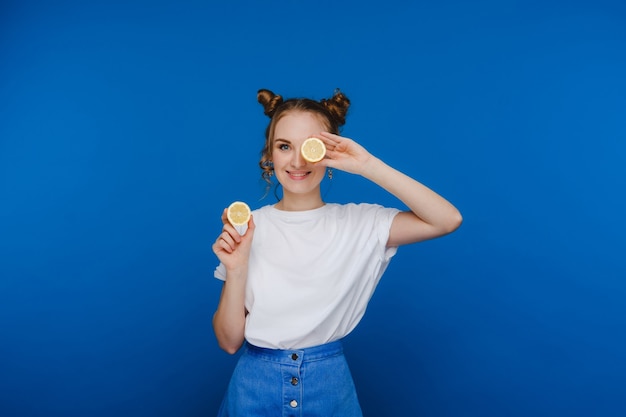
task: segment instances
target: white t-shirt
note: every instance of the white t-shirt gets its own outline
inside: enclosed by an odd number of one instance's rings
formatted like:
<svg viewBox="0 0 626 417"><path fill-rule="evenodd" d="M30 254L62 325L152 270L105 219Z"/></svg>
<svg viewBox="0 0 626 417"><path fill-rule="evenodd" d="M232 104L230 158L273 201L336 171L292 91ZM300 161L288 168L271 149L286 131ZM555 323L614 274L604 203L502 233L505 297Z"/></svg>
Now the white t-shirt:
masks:
<svg viewBox="0 0 626 417"><path fill-rule="evenodd" d="M256 346L277 349L293 349L314 346L341 339L354 329L362 317L378 282L397 248L386 248L391 224L399 210L372 204L327 204L320 208L307 211L282 211L268 205L252 212L256 227L250 254L244 307L248 310L245 329L245 340ZM215 278L225 280L227 272L221 263L215 270Z"/></svg>

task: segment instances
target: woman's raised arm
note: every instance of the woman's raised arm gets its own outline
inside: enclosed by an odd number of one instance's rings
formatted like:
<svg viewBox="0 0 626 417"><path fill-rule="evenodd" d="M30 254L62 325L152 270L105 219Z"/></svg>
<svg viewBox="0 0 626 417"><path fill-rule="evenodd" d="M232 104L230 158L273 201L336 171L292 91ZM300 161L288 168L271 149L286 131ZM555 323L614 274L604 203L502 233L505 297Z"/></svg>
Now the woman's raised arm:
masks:
<svg viewBox="0 0 626 417"><path fill-rule="evenodd" d="M363 176L385 189L406 204L410 211L399 213L393 221L387 245L392 246L397 246L434 238L450 233L457 229L462 222L462 217L459 211L449 202L441 196L416 180L388 165L371 154L364 148L353 140L329 133L323 132L319 136L325 143L327 147L327 158L322 161L327 166Z"/></svg>

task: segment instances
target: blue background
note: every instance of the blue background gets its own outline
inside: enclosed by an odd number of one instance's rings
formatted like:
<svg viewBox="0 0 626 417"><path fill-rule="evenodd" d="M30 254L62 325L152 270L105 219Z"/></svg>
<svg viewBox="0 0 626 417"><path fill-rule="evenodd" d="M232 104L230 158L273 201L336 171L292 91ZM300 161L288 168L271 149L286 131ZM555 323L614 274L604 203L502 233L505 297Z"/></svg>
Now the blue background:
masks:
<svg viewBox="0 0 626 417"><path fill-rule="evenodd" d="M131 1L87 2L4 1L0 7L0 415L5 416L214 416L236 359L219 350L210 327L221 284L211 276L217 261L209 248L220 230L220 211L233 200L245 200L254 208L275 201L263 194L257 163L267 120L255 98L260 87L288 96L328 97L339 86L353 102L344 132L385 161L437 190L461 209L464 225L449 237L401 248L385 275L359 328L347 338L346 348L366 416L626 416L626 287L624 197L626 182L626 3L619 1L336 2L332 1L217 2ZM327 201L365 201L403 207L396 199L359 177L337 172L332 184L323 183Z"/></svg>

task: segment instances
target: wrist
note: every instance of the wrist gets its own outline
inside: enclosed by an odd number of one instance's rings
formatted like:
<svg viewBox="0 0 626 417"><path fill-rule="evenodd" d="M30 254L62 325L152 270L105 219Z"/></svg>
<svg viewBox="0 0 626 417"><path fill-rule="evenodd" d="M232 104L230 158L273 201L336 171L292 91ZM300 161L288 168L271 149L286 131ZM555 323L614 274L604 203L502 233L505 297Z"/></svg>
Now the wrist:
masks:
<svg viewBox="0 0 626 417"><path fill-rule="evenodd" d="M383 161L373 156L363 165L363 171L362 176L370 180L375 181L380 174L382 170L387 165Z"/></svg>
<svg viewBox="0 0 626 417"><path fill-rule="evenodd" d="M226 266L226 276L230 279L245 279L247 276L248 269L248 265L246 262L245 264L241 264L233 266Z"/></svg>

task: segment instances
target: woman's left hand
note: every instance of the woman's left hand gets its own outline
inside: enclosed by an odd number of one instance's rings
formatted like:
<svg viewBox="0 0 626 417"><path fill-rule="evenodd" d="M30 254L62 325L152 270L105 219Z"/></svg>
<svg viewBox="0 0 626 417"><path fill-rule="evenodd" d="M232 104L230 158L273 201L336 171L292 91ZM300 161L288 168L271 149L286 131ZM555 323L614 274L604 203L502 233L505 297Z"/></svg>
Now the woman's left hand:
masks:
<svg viewBox="0 0 626 417"><path fill-rule="evenodd" d="M365 148L354 141L354 140L326 132L322 132L317 136L324 142L327 149L326 154L326 158L320 162L331 168L336 168L354 174L363 175L364 172L367 172L368 165L376 159Z"/></svg>

